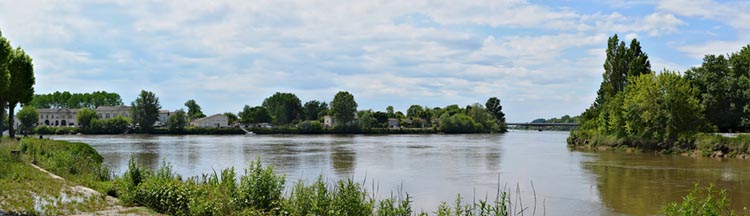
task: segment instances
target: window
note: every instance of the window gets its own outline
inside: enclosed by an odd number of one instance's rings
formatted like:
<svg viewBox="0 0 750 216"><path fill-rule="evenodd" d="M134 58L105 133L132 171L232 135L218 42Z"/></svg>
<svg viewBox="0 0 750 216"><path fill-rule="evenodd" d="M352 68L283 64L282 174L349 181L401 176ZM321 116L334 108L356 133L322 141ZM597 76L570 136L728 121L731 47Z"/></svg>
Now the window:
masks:
<svg viewBox="0 0 750 216"><path fill-rule="evenodd" d="M107 112L105 116L107 116L104 118L110 118L110 114L108 113Z"/></svg>
<svg viewBox="0 0 750 216"><path fill-rule="evenodd" d="M123 113L122 116L124 117L128 117L127 113Z"/></svg>
<svg viewBox="0 0 750 216"><path fill-rule="evenodd" d="M98 118L102 119L100 118L102 118L102 114L98 114Z"/></svg>
<svg viewBox="0 0 750 216"><path fill-rule="evenodd" d="M118 113L113 113L113 117L117 117L118 115Z"/></svg>

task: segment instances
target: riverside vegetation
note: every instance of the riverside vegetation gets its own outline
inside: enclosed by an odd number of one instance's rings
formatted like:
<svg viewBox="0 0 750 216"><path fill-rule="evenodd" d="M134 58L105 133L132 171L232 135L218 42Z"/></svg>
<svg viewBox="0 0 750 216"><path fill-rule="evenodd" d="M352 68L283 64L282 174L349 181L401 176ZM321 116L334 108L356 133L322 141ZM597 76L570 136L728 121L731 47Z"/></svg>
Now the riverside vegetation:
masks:
<svg viewBox="0 0 750 216"><path fill-rule="evenodd" d="M259 160L252 161L241 177L233 168L199 176L184 178L172 172L170 165L166 164L154 171L141 167L131 160L127 171L121 176L115 176L103 165L101 156L87 144L43 139L26 138L19 141L5 139L0 144L0 211L24 214L73 214L83 212L95 212L111 208L115 204L108 202L104 194L118 197L121 203L128 206L144 206L150 209L122 209L113 213L154 214L150 211L173 215L522 215L546 214L545 210L534 205L524 207L520 199L520 193L499 190L495 197L469 201L460 195L451 203L442 202L433 212L414 211L411 206L412 199L408 194L400 192L385 199L377 199L372 190L365 189L366 181L360 184L351 179L340 180L332 184L320 177L308 184L302 181L295 182L288 188L285 176L275 172L273 166L262 166ZM695 190L684 197L682 201L669 204L663 212L668 215L723 215L731 213L726 193L709 187L705 189L696 186ZM102 195L88 195L69 189L75 185L82 185L99 191ZM30 162L63 177L66 181L53 179L48 175L30 166ZM12 155L10 150L19 150L20 155Z"/></svg>
<svg viewBox="0 0 750 216"><path fill-rule="evenodd" d="M568 139L569 144L577 147L596 148L622 147L665 152L686 152L707 156L748 158L750 142L748 135L739 135L735 137L724 137L713 133L717 131L726 132L747 132L750 128L750 45L743 47L739 52L731 54L727 59L723 56L706 55L702 66L693 68L682 74L665 70L657 74L651 70L647 54L641 50L640 43L634 38L628 47L615 36L609 39L604 68L603 80L593 105L581 114L580 127L572 131Z"/></svg>

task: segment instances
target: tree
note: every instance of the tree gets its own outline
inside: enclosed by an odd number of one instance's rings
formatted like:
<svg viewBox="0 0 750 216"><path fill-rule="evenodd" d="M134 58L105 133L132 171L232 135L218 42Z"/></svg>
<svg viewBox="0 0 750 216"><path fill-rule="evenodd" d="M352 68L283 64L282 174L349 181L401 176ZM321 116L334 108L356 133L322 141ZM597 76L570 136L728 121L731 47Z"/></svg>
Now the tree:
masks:
<svg viewBox="0 0 750 216"><path fill-rule="evenodd" d="M631 77L629 86L624 98L624 124L627 135L641 139L652 141L663 141L668 143L681 142L688 142L697 132L710 131L711 126L704 120L703 110L697 98L698 91L690 85L689 81L678 74L668 71L664 71L658 75L648 74Z"/></svg>
<svg viewBox="0 0 750 216"><path fill-rule="evenodd" d="M269 123L272 121L272 117L266 108L262 106L250 107L246 104L242 111L238 115L242 124L263 123Z"/></svg>
<svg viewBox="0 0 750 216"><path fill-rule="evenodd" d="M85 130L89 128L90 127L92 122L98 119L98 117L97 113L93 110L86 108L82 108L84 109L80 109L77 113L77 120L79 127L80 127Z"/></svg>
<svg viewBox="0 0 750 216"><path fill-rule="evenodd" d="M12 47L7 39L2 36L0 31L0 124L0 133L4 132L4 126L7 121L4 121L5 117L5 109L9 94L10 76L8 69L8 64L12 55L13 51Z"/></svg>
<svg viewBox="0 0 750 216"><path fill-rule="evenodd" d="M376 120L373 116L373 114L372 110L363 110L365 111L361 111L359 115L359 125L361 129L371 129L376 122Z"/></svg>
<svg viewBox="0 0 750 216"><path fill-rule="evenodd" d="M95 91L92 93L71 93L66 91L62 92L56 91L57 92L46 94L40 94L34 95L34 97L30 104L38 109L47 108L55 108L59 109L64 108L74 109L87 108L94 109L101 106L122 106L124 105L119 94L115 93L109 93L105 91Z"/></svg>
<svg viewBox="0 0 750 216"><path fill-rule="evenodd" d="M181 131L186 127L187 123L187 116L184 110L182 109L178 109L180 110L177 110L168 118L167 123L169 130L174 131Z"/></svg>
<svg viewBox="0 0 750 216"><path fill-rule="evenodd" d="M300 99L295 95L291 93L282 93L278 92L270 97L265 99L263 103L263 108L264 106L273 118L273 123L279 125L287 124L291 123L299 118L302 112L302 108Z"/></svg>
<svg viewBox="0 0 750 216"><path fill-rule="evenodd" d="M419 105L411 105L407 110L407 117L412 119L416 119L420 118L420 116L424 111L423 107Z"/></svg>
<svg viewBox="0 0 750 216"><path fill-rule="evenodd" d="M239 121L239 117L235 114L230 112L225 112L224 115L227 116L228 120L228 124L231 125L238 121Z"/></svg>
<svg viewBox="0 0 750 216"><path fill-rule="evenodd" d="M480 125L475 122L472 118L466 115L462 114L458 114L450 116L446 113L440 117L440 125L439 129L445 133L470 133L477 132Z"/></svg>
<svg viewBox="0 0 750 216"><path fill-rule="evenodd" d="M478 128L479 130L490 131L494 132L499 130L497 122L487 109L485 109L480 103L475 103L469 107L471 107L467 113L467 115L471 117L475 122L479 124L480 128Z"/></svg>
<svg viewBox="0 0 750 216"><path fill-rule="evenodd" d="M394 107L392 106L387 106L386 108L386 112L388 116L388 118L395 118L395 116Z"/></svg>
<svg viewBox="0 0 750 216"><path fill-rule="evenodd" d="M499 130L504 131L506 130L505 119L505 115L502 110L501 100L496 97L491 97L486 101L485 106L487 110L492 116L495 120L497 124Z"/></svg>
<svg viewBox="0 0 750 216"><path fill-rule="evenodd" d="M11 138L15 137L15 132L12 126L14 123L14 110L18 103L25 104L33 100L35 79L32 60L21 48L17 48L13 53L13 54L8 65L8 69L10 73L9 94L7 98L9 113L9 123L12 127L9 127L9 135Z"/></svg>
<svg viewBox="0 0 750 216"><path fill-rule="evenodd" d="M337 124L343 125L348 124L354 119L354 114L356 111L358 106L355 100L353 95L346 91L339 91L331 102L331 111Z"/></svg>
<svg viewBox="0 0 750 216"><path fill-rule="evenodd" d="M745 131L750 130L750 65L750 45L742 48L739 52L731 54L728 58L723 55L706 55L701 66L693 68L685 72L685 76L699 91L699 99L702 105L705 109L704 114L709 121L717 126L720 131L728 132L731 131Z"/></svg>
<svg viewBox="0 0 750 216"><path fill-rule="evenodd" d="M142 90L138 97L135 101L131 103L131 116L135 125L143 131L151 131L153 128L155 122L158 121L159 113L161 107L158 99L153 92Z"/></svg>
<svg viewBox="0 0 750 216"><path fill-rule="evenodd" d="M307 102L306 102L303 107L303 112L305 121L306 120L318 120L323 113L328 109L328 105L324 102L321 102L316 100L312 100Z"/></svg>
<svg viewBox="0 0 750 216"><path fill-rule="evenodd" d="M197 104L195 100L191 99L191 100L186 101L184 105L188 108L187 117L190 120L192 120L206 117L206 115L202 112L201 107Z"/></svg>
<svg viewBox="0 0 750 216"><path fill-rule="evenodd" d="M24 106L18 113L18 120L20 121L21 125L21 131L23 131L25 135L26 134L32 130L34 126L34 124L38 123L39 119L39 114L37 110L33 107L31 106Z"/></svg>

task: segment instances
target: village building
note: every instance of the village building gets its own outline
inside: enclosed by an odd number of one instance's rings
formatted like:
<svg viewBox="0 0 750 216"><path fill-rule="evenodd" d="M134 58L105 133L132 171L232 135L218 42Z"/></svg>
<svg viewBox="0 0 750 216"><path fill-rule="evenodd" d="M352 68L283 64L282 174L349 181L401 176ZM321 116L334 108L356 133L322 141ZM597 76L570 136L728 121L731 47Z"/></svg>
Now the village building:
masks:
<svg viewBox="0 0 750 216"><path fill-rule="evenodd" d="M62 108L60 109L37 109L39 116L39 122L35 125L56 126L78 127L77 114L80 109L72 109ZM130 118L130 106L101 106L93 110L96 112L99 119L108 119L118 117ZM20 127L20 121L16 118L16 127Z"/></svg>
<svg viewBox="0 0 750 216"><path fill-rule="evenodd" d="M228 118L226 115L222 114L215 114L210 116L194 120L190 122L190 125L195 127L208 128L219 128L228 127Z"/></svg>
<svg viewBox="0 0 750 216"><path fill-rule="evenodd" d="M159 116L158 120L155 124L155 126L160 127L166 126L168 120L170 115L173 114L168 110L160 110L159 112Z"/></svg>
<svg viewBox="0 0 750 216"><path fill-rule="evenodd" d="M395 118L389 118L388 121L388 128L399 128L400 126L400 120Z"/></svg>

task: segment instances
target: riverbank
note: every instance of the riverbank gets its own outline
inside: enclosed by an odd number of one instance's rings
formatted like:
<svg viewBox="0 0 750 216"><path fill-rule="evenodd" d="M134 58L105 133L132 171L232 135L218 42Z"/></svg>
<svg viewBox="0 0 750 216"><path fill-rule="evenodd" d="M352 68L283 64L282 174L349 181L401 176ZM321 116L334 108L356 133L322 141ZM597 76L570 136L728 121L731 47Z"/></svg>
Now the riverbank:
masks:
<svg viewBox="0 0 750 216"><path fill-rule="evenodd" d="M572 131L567 140L569 146L580 149L607 151L611 150L631 152L642 151L649 151L667 154L677 154L695 157L730 158L743 159L750 159L750 134L711 134L701 133L696 135L691 139L682 142L678 141L670 142L645 140L623 137L618 137L610 135L586 134L579 131Z"/></svg>
<svg viewBox="0 0 750 216"><path fill-rule="evenodd" d="M64 149L56 148L70 143L62 141L24 139L20 141L4 139L0 140L0 214L32 214L61 215L80 214L105 215L154 214L150 210L143 208L122 207L116 199L103 193L110 184L106 181L94 181L90 180L91 167L83 164L91 164L85 161L91 158L97 158L98 154L94 151L87 151L79 145L69 145L75 147ZM63 154L81 160L82 164L65 160ZM103 191L92 190L90 186L95 186ZM44 169L54 170L57 175L50 172ZM50 148L44 146L55 146Z"/></svg>
<svg viewBox="0 0 750 216"><path fill-rule="evenodd" d="M247 128L247 130L257 134L346 134L435 134L445 133L434 127L421 128L369 128L365 129L355 128L325 128L281 127L266 128L264 127ZM165 128L156 128L151 131L141 133L143 134L166 135L242 135L247 133L240 128L206 128L190 127L177 130L173 130ZM123 134L121 133L106 133L108 132L98 133L84 132L74 127L51 127L43 126L37 128L34 132L35 134L46 135L85 134L93 135L100 134ZM501 132L488 132L476 131L474 132L463 132L460 134L485 133L503 133ZM129 133L136 133L134 132L126 132Z"/></svg>

